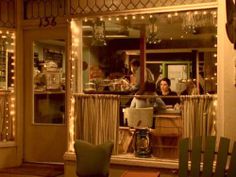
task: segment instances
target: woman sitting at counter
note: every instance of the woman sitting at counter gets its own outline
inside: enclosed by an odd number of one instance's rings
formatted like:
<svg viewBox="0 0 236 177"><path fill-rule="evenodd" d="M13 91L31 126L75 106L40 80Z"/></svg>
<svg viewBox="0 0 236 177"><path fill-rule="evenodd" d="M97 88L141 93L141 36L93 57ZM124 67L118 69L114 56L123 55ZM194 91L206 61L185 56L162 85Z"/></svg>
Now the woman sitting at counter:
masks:
<svg viewBox="0 0 236 177"><path fill-rule="evenodd" d="M171 83L170 79L166 78L164 78L160 80L160 84L159 87L160 91L157 91L158 95L163 96L177 96L177 93L173 91L170 89ZM169 106L176 107L174 106L180 104L180 99L176 97L177 98L171 98L165 97L167 98L162 98L165 104Z"/></svg>
<svg viewBox="0 0 236 177"><path fill-rule="evenodd" d="M144 88L139 89L139 90L135 95L131 102L130 108L141 108L150 107L154 107L154 112L156 113L158 111L167 109L165 104L162 100L162 99L155 96L158 96L156 92L155 91L155 83L151 82L145 82L144 87ZM155 97L145 97L146 96L144 95L149 96L151 95Z"/></svg>

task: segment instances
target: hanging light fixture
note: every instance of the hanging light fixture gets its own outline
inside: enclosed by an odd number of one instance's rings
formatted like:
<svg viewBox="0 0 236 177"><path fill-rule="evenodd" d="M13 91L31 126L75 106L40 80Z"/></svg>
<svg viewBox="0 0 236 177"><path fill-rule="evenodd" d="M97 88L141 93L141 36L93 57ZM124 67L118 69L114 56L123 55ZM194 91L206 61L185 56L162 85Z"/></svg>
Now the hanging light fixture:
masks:
<svg viewBox="0 0 236 177"><path fill-rule="evenodd" d="M186 14L183 19L183 29L185 33L195 34L197 33L196 26L197 28L195 20L195 16L193 12L186 12Z"/></svg>
<svg viewBox="0 0 236 177"><path fill-rule="evenodd" d="M105 21L102 19L97 18L94 23L93 26L93 40L92 45L98 46L102 46L107 45L105 38L106 38L105 33Z"/></svg>
<svg viewBox="0 0 236 177"><path fill-rule="evenodd" d="M155 17L151 16L150 15L149 22L150 22L147 26L147 42L150 44L156 44L161 42L161 41L158 37L158 27L156 23L156 19L157 20Z"/></svg>
<svg viewBox="0 0 236 177"><path fill-rule="evenodd" d="M186 12L184 16L183 15L183 20L182 27L184 32L190 34L196 34L199 32L199 28L210 26L216 26L217 22L216 19L217 21L216 11L214 10L206 11L207 10L203 11L190 11Z"/></svg>

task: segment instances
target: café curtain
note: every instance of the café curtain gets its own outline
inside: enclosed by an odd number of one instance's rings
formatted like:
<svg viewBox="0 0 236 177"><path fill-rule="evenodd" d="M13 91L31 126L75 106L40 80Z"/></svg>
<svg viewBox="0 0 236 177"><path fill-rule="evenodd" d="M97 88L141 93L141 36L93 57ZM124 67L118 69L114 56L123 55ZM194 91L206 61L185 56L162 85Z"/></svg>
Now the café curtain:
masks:
<svg viewBox="0 0 236 177"><path fill-rule="evenodd" d="M75 125L76 138L85 140L93 144L100 144L106 141L110 140L114 142L114 153L117 153L118 132L119 124L119 113L120 97L117 95L110 95L88 94L79 94L75 96L75 115L76 127Z"/></svg>
<svg viewBox="0 0 236 177"><path fill-rule="evenodd" d="M204 137L208 135L216 135L216 103L217 99L215 95L193 95L191 96L180 96L183 110L182 108L183 128L183 136L185 137L202 136Z"/></svg>
<svg viewBox="0 0 236 177"><path fill-rule="evenodd" d="M9 109L10 95L9 93L1 92L0 95L0 141L9 141L14 139L13 134L13 122L12 118L9 113Z"/></svg>

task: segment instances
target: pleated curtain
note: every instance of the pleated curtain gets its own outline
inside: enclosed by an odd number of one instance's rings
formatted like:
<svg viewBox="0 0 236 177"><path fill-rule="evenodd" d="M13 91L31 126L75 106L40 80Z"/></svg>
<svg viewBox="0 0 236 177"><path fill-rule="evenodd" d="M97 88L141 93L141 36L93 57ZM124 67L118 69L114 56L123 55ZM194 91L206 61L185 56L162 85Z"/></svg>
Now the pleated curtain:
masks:
<svg viewBox="0 0 236 177"><path fill-rule="evenodd" d="M202 136L204 137L208 135L216 135L216 107L217 97L214 95L192 95L190 96L181 96L182 109L183 127L183 136L185 137Z"/></svg>
<svg viewBox="0 0 236 177"><path fill-rule="evenodd" d="M100 144L110 140L114 142L114 149L113 153L117 153L118 134L119 122L119 114L120 100L120 96L116 95L111 95L89 94L79 94L75 96L75 126L76 138L84 140L94 144Z"/></svg>
<svg viewBox="0 0 236 177"><path fill-rule="evenodd" d="M9 141L14 140L13 129L13 120L10 114L10 100L11 96L10 93L6 92L2 92L4 93L0 93L0 141Z"/></svg>

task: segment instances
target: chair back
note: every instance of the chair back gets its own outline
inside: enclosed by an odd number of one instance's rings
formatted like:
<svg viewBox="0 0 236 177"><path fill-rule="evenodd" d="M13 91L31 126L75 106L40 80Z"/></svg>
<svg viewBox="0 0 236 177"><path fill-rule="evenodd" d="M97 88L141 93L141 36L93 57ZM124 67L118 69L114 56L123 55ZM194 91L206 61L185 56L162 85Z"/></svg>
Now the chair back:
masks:
<svg viewBox="0 0 236 177"><path fill-rule="evenodd" d="M128 125L129 127L138 128L145 128L152 127L153 121L153 107L149 107L145 108L126 108L124 111L124 118L127 119Z"/></svg>
<svg viewBox="0 0 236 177"><path fill-rule="evenodd" d="M180 140L179 147L179 177L231 177L236 176L236 144L234 141L232 153L229 153L230 141L228 138L222 137L220 139L218 150L216 150L216 136L207 136L203 142L201 137L193 137L192 142L189 137L184 139ZM227 168L227 163L230 159L228 170ZM227 158L230 154L231 158ZM190 169L189 167L190 164Z"/></svg>
<svg viewBox="0 0 236 177"><path fill-rule="evenodd" d="M109 141L99 145L94 145L85 141L81 140L76 140L74 146L75 151L76 155L76 173L78 177L108 177L109 175L109 170L110 160L114 144L114 143Z"/></svg>

